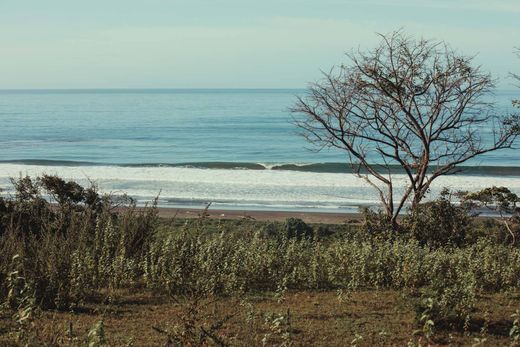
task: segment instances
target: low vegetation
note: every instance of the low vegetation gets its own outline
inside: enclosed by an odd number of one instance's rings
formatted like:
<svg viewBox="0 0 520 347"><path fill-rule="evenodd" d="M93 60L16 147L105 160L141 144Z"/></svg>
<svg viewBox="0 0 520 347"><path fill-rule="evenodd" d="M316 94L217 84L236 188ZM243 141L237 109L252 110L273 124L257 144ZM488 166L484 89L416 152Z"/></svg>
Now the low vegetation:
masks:
<svg viewBox="0 0 520 347"><path fill-rule="evenodd" d="M477 220L468 215L465 205L453 205L448 191L438 201L430 202L402 219L398 232L390 226L385 230L385 217L367 211L364 225L312 226L294 218L282 223L208 220L204 218L189 220L160 220L155 205L139 209L131 200L99 195L94 186L87 188L49 175L36 179L25 177L13 181L14 195L0 200L0 298L2 302L0 341L8 345L131 345L144 336L155 344L176 345L284 345L303 344L354 345L395 344L424 345L431 343L495 343L517 345L520 338L517 307L520 301L520 249L510 234L519 235L518 223L503 224L492 219ZM159 313L151 320L143 310L133 319L140 322L139 330L128 320L126 333L122 327L111 337L106 325L139 308L139 302L145 307L165 309L169 314ZM332 333L320 324L341 324L347 324L343 334ZM324 320L303 319L311 316L314 303ZM375 320L366 322L375 309L386 321ZM314 334L325 340L311 340ZM73 327L73 320L82 328Z"/></svg>

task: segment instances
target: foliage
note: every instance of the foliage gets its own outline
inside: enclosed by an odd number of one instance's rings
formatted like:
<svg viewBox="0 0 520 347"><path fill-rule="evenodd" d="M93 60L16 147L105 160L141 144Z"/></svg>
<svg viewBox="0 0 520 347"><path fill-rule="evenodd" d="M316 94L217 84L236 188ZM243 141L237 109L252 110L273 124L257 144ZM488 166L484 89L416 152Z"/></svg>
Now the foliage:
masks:
<svg viewBox="0 0 520 347"><path fill-rule="evenodd" d="M454 246L462 246L466 238L466 234L471 227L471 220L468 214L468 209L464 206L456 205L451 202L452 194L445 188L440 194L438 199L418 205L410 211L410 213L404 217L401 226L423 245L427 245L431 247Z"/></svg>
<svg viewBox="0 0 520 347"><path fill-rule="evenodd" d="M515 313L511 316L514 320L511 328L509 332L509 335L511 339L511 346L520 346L520 310L516 310Z"/></svg>
<svg viewBox="0 0 520 347"><path fill-rule="evenodd" d="M291 314L289 309L284 313L274 313L270 312L265 315L265 324L268 329L268 333L265 334L262 340L262 346L270 345L275 341L271 341L275 339L281 340L275 345L282 347L289 347L294 345L291 336L292 332L291 321Z"/></svg>
<svg viewBox="0 0 520 347"><path fill-rule="evenodd" d="M362 227L364 231L372 235L379 235L386 234L389 232L395 231L393 228L391 218L387 215L381 211L374 211L368 208L362 208L361 213L363 217L363 222Z"/></svg>
<svg viewBox="0 0 520 347"><path fill-rule="evenodd" d="M107 346L105 333L104 328L104 323L103 319L101 319L93 325L91 329L89 331L87 337L87 346L90 347L103 347Z"/></svg>
<svg viewBox="0 0 520 347"><path fill-rule="evenodd" d="M418 323L422 325L420 332L424 335L429 342L434 333L435 326L434 317L432 317L434 309L434 302L432 298L428 297L421 300L420 305L416 305L416 319Z"/></svg>
<svg viewBox="0 0 520 347"><path fill-rule="evenodd" d="M73 221L74 217L80 216L82 220L94 223L97 216L102 210L110 207L112 203L109 196L100 196L95 185L85 188L73 181L66 181L56 176L44 175L34 180L27 176L11 180L15 191L14 197L10 198L0 197L0 235L8 228L16 227L22 235L35 235L40 236L45 232L65 232Z"/></svg>
<svg viewBox="0 0 520 347"><path fill-rule="evenodd" d="M477 204L477 207L485 207L496 211L500 213L516 214L520 214L520 208L516 205L520 204L520 197L507 188L505 187L500 187L492 186L494 187L486 188L477 192L464 192L460 194L464 202L472 204Z"/></svg>
<svg viewBox="0 0 520 347"><path fill-rule="evenodd" d="M33 180L27 177L14 181L15 191L15 198L2 200L6 208L1 218L4 232L0 239L0 272L9 280L0 282L0 292L7 293L10 302L16 302L23 292L27 292L29 287L34 302L40 307L65 309L82 301L92 288L107 287L116 287L124 281L130 281L139 274L137 260L150 244L156 218L155 208L139 210L132 203L120 214L112 214L113 205L109 197L99 197L93 187L84 189L55 177L45 176L40 179ZM41 191L58 195L58 206L48 203Z"/></svg>
<svg viewBox="0 0 520 347"><path fill-rule="evenodd" d="M421 300L417 309L418 312L423 312L425 302L429 303L428 311L429 319L438 324L454 324L460 326L470 318L476 303L477 284L477 280L474 272L464 270L467 265L463 255L457 254L452 257L434 258L429 266L426 270L430 279L429 284L422 289Z"/></svg>
<svg viewBox="0 0 520 347"><path fill-rule="evenodd" d="M299 238L297 239L306 238L313 238L313 229L302 220L298 218L288 218L285 222L285 227L286 237L290 239L291 238Z"/></svg>
<svg viewBox="0 0 520 347"><path fill-rule="evenodd" d="M515 245L516 237L520 232L520 207L518 206L520 203L520 197L505 187L498 187L494 186L477 192L461 192L459 194L463 203L473 208L485 208L492 211L500 217L496 219L502 223L511 237L511 243Z"/></svg>

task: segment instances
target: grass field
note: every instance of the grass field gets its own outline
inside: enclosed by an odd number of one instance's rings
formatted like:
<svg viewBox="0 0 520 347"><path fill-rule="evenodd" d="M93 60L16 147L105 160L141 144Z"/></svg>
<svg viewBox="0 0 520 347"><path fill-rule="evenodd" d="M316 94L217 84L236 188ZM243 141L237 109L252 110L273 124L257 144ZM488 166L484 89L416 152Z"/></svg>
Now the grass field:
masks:
<svg viewBox="0 0 520 347"><path fill-rule="evenodd" d="M267 345L336 346L380 346L385 345L404 346L409 343L426 345L427 341L414 319L415 313L408 297L401 292L386 290L357 291L341 295L334 291L289 291L280 299L275 293L263 292L233 297L171 298L144 291L120 291L111 294L113 301L103 303L106 297L101 295L71 312L55 311L45 311L31 323L30 330L37 342L47 341L56 345L85 345L89 339L89 331L103 318L105 343L112 346L155 346L174 345L176 336L196 345L200 339L203 344L218 345L218 341L201 334L202 329L210 330L213 325L219 324L213 333L223 344L244 346ZM507 294L480 295L473 317L466 331L455 329L439 329L430 340L431 344L462 346L476 345L480 340L484 346L504 346L513 344L509 334L513 321L511 316L520 304L520 294ZM0 345L17 345L15 336L18 327L8 314L0 319Z"/></svg>

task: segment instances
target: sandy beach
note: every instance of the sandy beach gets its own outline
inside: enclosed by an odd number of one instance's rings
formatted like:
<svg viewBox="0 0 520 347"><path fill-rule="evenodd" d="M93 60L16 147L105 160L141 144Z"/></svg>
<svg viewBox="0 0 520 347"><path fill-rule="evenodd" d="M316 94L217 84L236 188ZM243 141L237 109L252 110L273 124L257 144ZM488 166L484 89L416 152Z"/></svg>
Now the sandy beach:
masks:
<svg viewBox="0 0 520 347"><path fill-rule="evenodd" d="M361 216L357 213L340 213L318 212L279 211L262 211L240 210L222 210L209 208L207 211L207 217L215 219L230 219L234 220L241 219L246 219L262 221L283 221L290 217L299 218L308 223L339 224L348 223L354 223L359 222ZM198 218L204 213L203 209L164 208L163 208L158 208L159 216L163 218Z"/></svg>

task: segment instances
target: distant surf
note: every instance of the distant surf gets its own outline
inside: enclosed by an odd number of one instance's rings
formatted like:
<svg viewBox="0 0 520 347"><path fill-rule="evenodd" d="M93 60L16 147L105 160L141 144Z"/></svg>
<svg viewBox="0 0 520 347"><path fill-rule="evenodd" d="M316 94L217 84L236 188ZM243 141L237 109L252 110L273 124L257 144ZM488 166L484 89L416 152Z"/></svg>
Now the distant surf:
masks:
<svg viewBox="0 0 520 347"><path fill-rule="evenodd" d="M378 204L378 198L373 189L363 180L348 172L324 172L304 170L268 169L259 164L242 166L232 165L204 165L167 165L95 165L87 164L75 165L71 162L49 165L47 161L39 165L24 163L0 163L0 187L5 195L13 192L9 179L27 175L34 177L44 174L54 174L87 185L94 182L102 192L118 195L125 193L135 198L139 204L144 204L159 196L159 205L165 207L203 207L211 202L213 208L230 209L280 210L354 212L361 206L374 206ZM494 185L508 187L513 191L520 194L520 177L513 175L470 175L460 174L441 177L434 182L429 197L435 197L444 186L454 190L473 191ZM406 175L395 173L394 178L397 185L396 194L398 194L406 181ZM265 169L247 169L251 166Z"/></svg>
<svg viewBox="0 0 520 347"><path fill-rule="evenodd" d="M31 159L21 159L17 160L0 160L0 164L36 165L53 167L57 166L72 167L103 166L130 167L174 167L187 168L210 169L249 170L267 170L296 171L322 173L354 173L355 170L347 163L332 162L326 163L265 163L243 162L193 162L171 163L116 163L112 164L81 161L53 160ZM520 167L510 166L463 165L458 167L454 173L459 175L496 176L516 176L520 177ZM398 173L406 173L401 166L395 165L380 167L384 172ZM437 167L433 166L429 170L431 171Z"/></svg>

